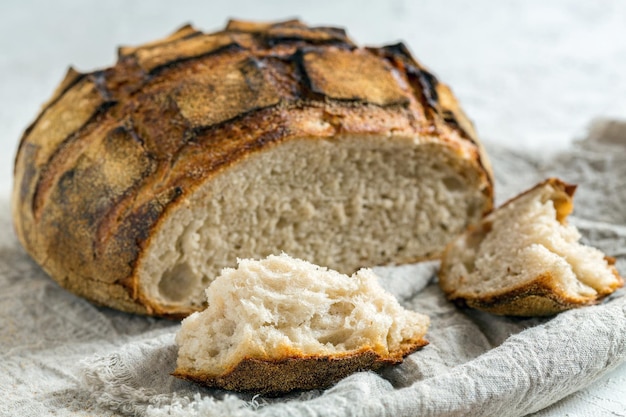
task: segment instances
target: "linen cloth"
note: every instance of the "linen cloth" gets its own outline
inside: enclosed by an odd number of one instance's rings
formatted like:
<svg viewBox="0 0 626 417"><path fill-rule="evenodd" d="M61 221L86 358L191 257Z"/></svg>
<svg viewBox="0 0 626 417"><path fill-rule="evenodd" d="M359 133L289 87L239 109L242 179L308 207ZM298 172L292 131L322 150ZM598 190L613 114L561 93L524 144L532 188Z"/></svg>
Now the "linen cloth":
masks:
<svg viewBox="0 0 626 417"><path fill-rule="evenodd" d="M180 324L166 320L135 316L95 306L63 290L45 275L23 251L12 232L9 196L0 196L0 226L4 236L0 241L0 416L88 416L490 416L521 416L537 412L541 415L576 413L577 397L560 400L594 383L626 360L626 291L620 290L599 305L564 312L552 318L528 319L501 317L475 311L459 309L446 301L436 283L437 262L375 269L383 286L397 297L405 307L428 314L433 322L427 336L431 344L406 358L404 363L379 373L363 372L350 376L326 391L312 391L271 398L210 390L171 377L177 356L173 338ZM569 220L579 228L586 242L617 258L617 269L626 275L626 123L601 121L593 126L587 139L556 155L534 155L503 148L495 143L486 144L494 167L498 204L553 174L579 186L575 199L575 213ZM625 415L618 401L611 415Z"/></svg>

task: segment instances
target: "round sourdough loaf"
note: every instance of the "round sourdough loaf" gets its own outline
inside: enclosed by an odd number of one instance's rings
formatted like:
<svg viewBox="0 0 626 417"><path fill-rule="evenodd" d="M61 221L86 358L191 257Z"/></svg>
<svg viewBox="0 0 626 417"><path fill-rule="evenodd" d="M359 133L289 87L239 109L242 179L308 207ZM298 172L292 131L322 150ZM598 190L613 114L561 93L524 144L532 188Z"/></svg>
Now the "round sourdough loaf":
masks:
<svg viewBox="0 0 626 417"><path fill-rule="evenodd" d="M69 290L92 301L126 311L165 316L184 316L203 307L203 291L224 267L234 266L237 258L263 257L280 251L347 273L364 266L409 262L438 257L446 243L492 208L492 181L489 165L472 127L447 86L416 62L403 44L368 49L355 46L342 29L307 26L297 21L268 24L231 21L224 30L207 35L187 25L163 40L136 47L120 47L117 65L84 75L72 69L23 136L16 158L13 209L15 228L24 247L49 275Z"/></svg>

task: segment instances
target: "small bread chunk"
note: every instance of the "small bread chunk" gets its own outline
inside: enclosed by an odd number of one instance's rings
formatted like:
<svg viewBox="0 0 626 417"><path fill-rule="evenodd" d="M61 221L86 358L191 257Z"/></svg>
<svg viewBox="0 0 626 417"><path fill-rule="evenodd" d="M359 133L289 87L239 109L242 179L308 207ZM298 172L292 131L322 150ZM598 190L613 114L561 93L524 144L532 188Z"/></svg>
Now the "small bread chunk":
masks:
<svg viewBox="0 0 626 417"><path fill-rule="evenodd" d="M261 260L239 260L237 269L227 268L206 290L208 309L193 314L184 320L176 338L179 348L177 368L173 375L212 387L274 395L295 390L324 388L352 373L363 370L375 370L385 365L401 363L404 357L429 343L424 338L430 321L427 316L402 308L394 297L381 288L374 273L367 268L348 276L283 254L270 256Z"/></svg>
<svg viewBox="0 0 626 417"><path fill-rule="evenodd" d="M477 227L470 229L445 250L438 282L449 299L463 305L501 315L528 316L552 315L564 310L595 303L624 284L614 265L614 260L606 256L597 249L579 244L580 234L574 226L567 224L566 219L573 209L573 195L576 187L555 178L550 178L509 201L486 217Z"/></svg>

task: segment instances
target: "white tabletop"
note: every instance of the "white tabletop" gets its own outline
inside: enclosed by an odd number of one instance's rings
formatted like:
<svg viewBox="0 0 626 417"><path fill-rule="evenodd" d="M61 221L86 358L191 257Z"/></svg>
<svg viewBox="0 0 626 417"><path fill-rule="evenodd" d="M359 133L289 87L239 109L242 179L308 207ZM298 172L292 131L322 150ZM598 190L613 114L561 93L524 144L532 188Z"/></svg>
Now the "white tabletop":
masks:
<svg viewBox="0 0 626 417"><path fill-rule="evenodd" d="M597 117L626 118L626 2L619 0L580 2L560 0L488 2L484 0L413 1L407 0L345 0L298 2L291 0L159 1L1 0L0 10L0 198L7 199L11 188L13 159L20 134L34 118L41 104L49 97L70 64L82 72L112 65L118 45L132 45L162 37L188 21L203 30L220 29L230 17L254 20L276 20L297 17L312 25L333 25L347 28L352 38L361 44L378 45L404 41L418 58L452 87L483 138L524 148L556 150L568 146L574 139L582 137L592 120ZM581 415L626 415L626 365L588 389L573 395L543 415L563 415L574 410Z"/></svg>

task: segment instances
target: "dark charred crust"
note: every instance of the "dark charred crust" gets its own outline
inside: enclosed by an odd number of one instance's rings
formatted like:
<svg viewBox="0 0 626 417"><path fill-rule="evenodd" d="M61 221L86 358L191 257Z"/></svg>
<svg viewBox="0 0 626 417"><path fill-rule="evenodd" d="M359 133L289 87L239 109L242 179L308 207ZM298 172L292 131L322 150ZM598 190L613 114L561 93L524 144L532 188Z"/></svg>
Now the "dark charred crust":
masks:
<svg viewBox="0 0 626 417"><path fill-rule="evenodd" d="M595 304L595 301L580 303L573 303L558 296L553 293L544 291L537 291L535 292L531 290L528 294L522 294L508 295L499 300L475 300L467 301L467 305L473 308L500 315L523 317L549 316L580 306Z"/></svg>
<svg viewBox="0 0 626 417"><path fill-rule="evenodd" d="M444 110L442 113L443 118L445 122L457 129L461 130L460 124L459 123L456 117L452 111L448 110Z"/></svg>
<svg viewBox="0 0 626 417"><path fill-rule="evenodd" d="M135 141L143 148L145 148L145 142L144 140L139 134L135 128L133 121L130 117L124 121L122 126L119 127L122 128L128 133L131 138Z"/></svg>
<svg viewBox="0 0 626 417"><path fill-rule="evenodd" d="M466 299L462 298L450 298L450 300L457 308L464 309L470 308L470 307L467 302Z"/></svg>
<svg viewBox="0 0 626 417"><path fill-rule="evenodd" d="M276 91L272 77L265 74L264 73L267 64L262 60L255 57L249 57L242 62L239 69L243 76L243 79L248 90L249 90L255 94L259 94L265 87L266 83L272 86L272 90ZM256 107L251 110L245 111L245 113L263 108L265 107ZM272 105L278 104L278 99Z"/></svg>
<svg viewBox="0 0 626 417"><path fill-rule="evenodd" d="M300 69L296 68L297 64L294 61L293 54L288 57L278 56L265 56L259 59L263 66L268 69L269 73L268 79L276 90L281 93L281 104L294 103L300 102L306 98L303 84L302 75Z"/></svg>
<svg viewBox="0 0 626 417"><path fill-rule="evenodd" d="M422 91L427 102L430 107L437 110L439 100L437 92L437 87L438 81L436 77L431 73L425 70L418 70L417 77L422 88Z"/></svg>
<svg viewBox="0 0 626 417"><path fill-rule="evenodd" d="M553 315L577 306L577 305L555 293L553 289L543 284L540 278L538 281L515 289L500 293L487 296L471 297L464 298L452 296L451 300L458 308L471 308L489 312L493 314L524 317ZM591 303L582 303L578 305L586 305Z"/></svg>
<svg viewBox="0 0 626 417"><path fill-rule="evenodd" d="M404 43L400 42L398 43L384 46L380 48L369 48L370 50L374 50L379 49L384 55L388 55L397 56L401 57L403 60L414 61L414 59L408 47Z"/></svg>
<svg viewBox="0 0 626 417"><path fill-rule="evenodd" d="M294 74L301 84L302 88L300 89L302 98L314 101L324 101L324 94L315 91L312 82L307 73L304 62L304 55L307 50L300 48L290 58L294 65Z"/></svg>
<svg viewBox="0 0 626 417"><path fill-rule="evenodd" d="M536 277L532 282L513 289L495 292L488 295L476 296L459 296L453 293L448 293L448 298L460 308L472 308L499 315L523 317L548 316L567 310L583 306L596 304L599 300L594 297L576 298L563 293L551 284L552 279L549 274Z"/></svg>
<svg viewBox="0 0 626 417"><path fill-rule="evenodd" d="M135 108L127 110L129 115L127 123L130 127L131 136L137 138L148 154L157 160L166 162L182 147L186 144L189 138L188 133L191 128L190 123L183 117L175 100L170 96L157 93L149 95L150 103L146 108L142 103ZM163 131L168 131L167 136L161 135Z"/></svg>
<svg viewBox="0 0 626 417"><path fill-rule="evenodd" d="M162 213L167 200L171 201L171 198L165 198L161 197L161 199L155 199L144 204L123 217L123 221L116 229L120 232L110 237L116 241L108 244L100 250L102 258L111 257L116 257L128 266L128 271L132 271L136 265L138 253L149 237L152 226L158 221ZM136 300L137 294L136 289L130 297ZM119 279L125 278L129 275L122 275Z"/></svg>
<svg viewBox="0 0 626 417"><path fill-rule="evenodd" d="M273 82L272 71L252 65L250 59L239 56L235 56L231 59L223 61L208 71L198 73L189 71L187 82L175 90L172 95L178 106L182 115L193 128L206 127L235 119L239 115L274 106L280 103L283 98L277 85ZM213 105L207 107L208 102Z"/></svg>
<svg viewBox="0 0 626 417"><path fill-rule="evenodd" d="M369 103L381 106L400 105L408 105L409 100L404 91L394 78L387 63L365 50L347 50L339 48L325 48L323 49L311 49L302 53L299 63L312 92L333 99L341 101L353 101Z"/></svg>
<svg viewBox="0 0 626 417"><path fill-rule="evenodd" d="M226 32L235 32L252 34L263 44L268 48L272 48L279 45L292 43L304 45L333 45L342 46L350 48L354 46L352 42L348 37L344 29L333 27L308 27L297 19L293 19L282 22L274 23L265 23L230 20L226 27Z"/></svg>
<svg viewBox="0 0 626 417"><path fill-rule="evenodd" d="M429 109L425 113L428 118L431 119L440 111L438 103L438 95L435 90L436 86L436 78L429 73L427 75L420 69L412 65L408 65L405 69L409 83L411 86L415 96L424 109Z"/></svg>
<svg viewBox="0 0 626 417"><path fill-rule="evenodd" d="M117 104L117 102L115 101L106 101L99 106L94 114L93 118L100 116L104 116L111 108ZM88 123L92 122L91 119Z"/></svg>
<svg viewBox="0 0 626 417"><path fill-rule="evenodd" d="M219 376L210 375L184 370L177 370L172 374L179 378L184 379L210 387L242 392L252 392L269 396L275 396L297 390L323 389L356 372L371 370L376 371L386 366L401 363L404 357L426 345L426 340L414 341L414 343L396 356L381 356L370 349L352 354L332 356L290 357L272 360L264 360L252 358L245 358L232 369Z"/></svg>
<svg viewBox="0 0 626 417"><path fill-rule="evenodd" d="M194 157L203 170L197 172L186 170L180 173L186 178L196 180L210 172L214 172L237 161L243 156L251 152L262 148L269 143L276 143L280 141L291 133L287 122L274 112L272 108L268 108L255 112L250 112L237 117L236 123L231 120L215 125L193 129L194 142L198 146L193 149L187 147L172 158L172 169L177 172L176 168L179 160L186 164L191 157L190 152L196 153ZM254 130L262 132L259 136L247 137L245 133ZM207 158L210 152L211 157Z"/></svg>
<svg viewBox="0 0 626 417"><path fill-rule="evenodd" d="M554 292L550 286L546 286L543 282L545 280L538 278L535 282L506 292L501 294L480 297L479 305L486 306L495 306L509 303L524 297L531 296L552 297Z"/></svg>
<svg viewBox="0 0 626 417"><path fill-rule="evenodd" d="M26 164L21 181L19 185L19 196L20 200L26 200L29 194L30 194L33 181L37 178L39 172L33 164ZM27 161L34 160L37 151L37 147L30 143L25 142L16 156L16 166L17 164L17 159L21 158Z"/></svg>
<svg viewBox="0 0 626 417"><path fill-rule="evenodd" d="M133 55L136 52L141 49L148 50L146 49L151 49L181 40L189 39L203 34L202 32L195 29L189 24L185 24L174 32L167 38L161 41L138 47L124 46L120 46L117 51L117 55L119 59Z"/></svg>
<svg viewBox="0 0 626 417"><path fill-rule="evenodd" d="M414 95L424 110L424 113L427 119L432 121L436 114L436 107L434 108L430 105L432 104L425 93L419 80L419 76L420 72L412 67L408 67L406 73L408 81L412 89Z"/></svg>
<svg viewBox="0 0 626 417"><path fill-rule="evenodd" d="M578 185L565 183L564 185L564 189L565 193L569 195L571 197L573 197L577 188L577 186Z"/></svg>
<svg viewBox="0 0 626 417"><path fill-rule="evenodd" d="M76 140L80 140L85 131L89 129L99 122L106 112L117 103L113 102L103 102L96 110L93 114L83 126L66 138L55 150L45 164L40 167L36 185L35 183L32 199L31 210L35 218L39 217L54 178L60 174L54 168L57 166L56 161L64 159L64 151Z"/></svg>
<svg viewBox="0 0 626 417"><path fill-rule="evenodd" d="M427 117L432 118L434 114L439 114L443 112L440 105L437 90L438 80L433 74L424 69L418 64L405 44L401 43L397 43L379 48L369 48L369 50L390 61L394 62L395 66L403 73L405 73L413 91L414 95L424 108L431 109L426 113Z"/></svg>
<svg viewBox="0 0 626 417"><path fill-rule="evenodd" d="M274 22L269 22L247 21L235 19L229 19L225 28L226 31L249 33L259 33L264 32L273 27L279 27L283 26L288 27L307 27L302 22L297 19L289 19L284 21Z"/></svg>
<svg viewBox="0 0 626 417"><path fill-rule="evenodd" d="M309 45L334 45L341 46L352 49L353 45L347 36L344 30L337 28L311 28L289 27L274 27L265 32L262 36L269 48L273 47L282 43L299 42L305 42Z"/></svg>
<svg viewBox="0 0 626 417"><path fill-rule="evenodd" d="M149 70L149 74L153 76L158 74L166 69L171 68L191 60L203 58L214 54L241 51L245 49L240 45L234 41L230 42L232 43L227 44L201 54L185 56L180 56L171 60L166 63L159 65L155 66Z"/></svg>
<svg viewBox="0 0 626 417"><path fill-rule="evenodd" d="M88 75L89 78L93 83L105 102L111 105L115 104L112 93L109 90L106 85L106 70L102 70L104 71L99 71L92 73Z"/></svg>

